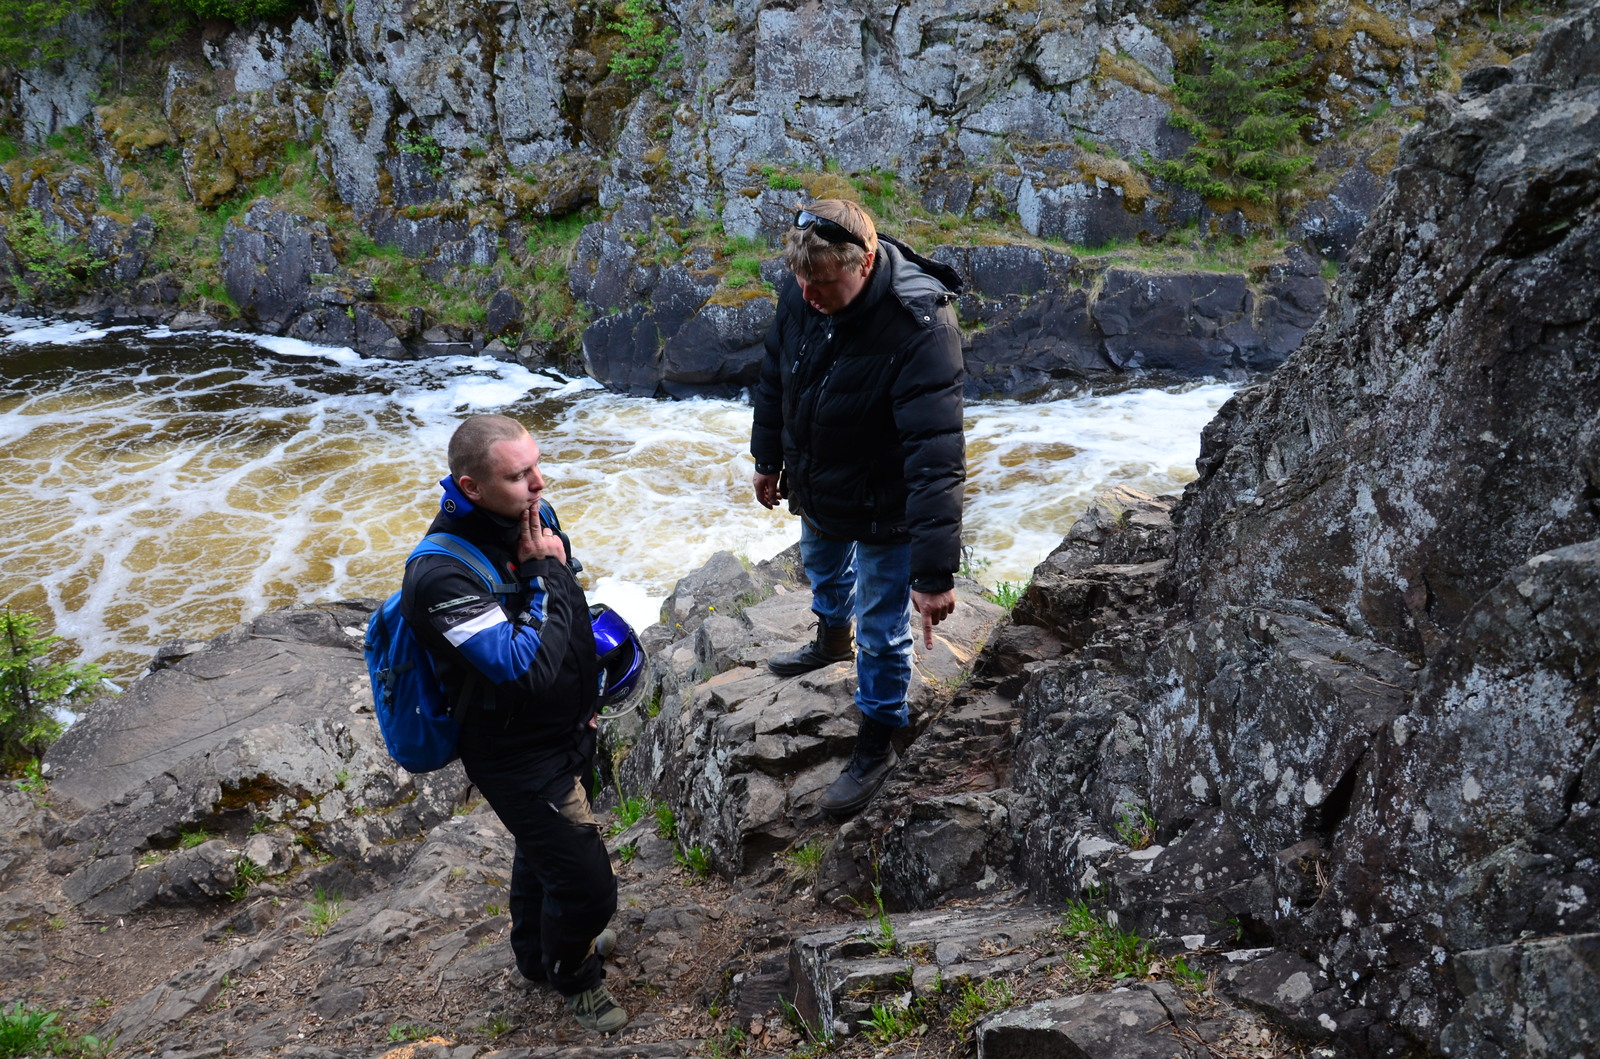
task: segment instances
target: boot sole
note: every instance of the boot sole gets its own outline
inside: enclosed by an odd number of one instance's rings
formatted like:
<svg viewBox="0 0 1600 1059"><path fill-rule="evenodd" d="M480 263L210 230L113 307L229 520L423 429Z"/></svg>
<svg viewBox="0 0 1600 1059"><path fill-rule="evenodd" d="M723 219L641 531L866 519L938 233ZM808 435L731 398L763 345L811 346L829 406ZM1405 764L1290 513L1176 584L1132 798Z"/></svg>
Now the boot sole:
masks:
<svg viewBox="0 0 1600 1059"><path fill-rule="evenodd" d="M850 657L827 660L814 665L779 665L771 661L767 662L767 669L776 675L787 677L796 676L826 668L841 662L854 662L854 655Z"/></svg>

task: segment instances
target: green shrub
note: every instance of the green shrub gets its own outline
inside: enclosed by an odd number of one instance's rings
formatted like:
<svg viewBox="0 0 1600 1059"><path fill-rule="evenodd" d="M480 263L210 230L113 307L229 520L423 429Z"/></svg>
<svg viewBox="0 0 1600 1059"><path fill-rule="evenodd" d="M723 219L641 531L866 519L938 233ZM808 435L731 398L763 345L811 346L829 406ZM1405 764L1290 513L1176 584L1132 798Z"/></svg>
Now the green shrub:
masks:
<svg viewBox="0 0 1600 1059"><path fill-rule="evenodd" d="M64 723L55 716L56 709L78 702L98 690L104 682L104 673L97 665L45 661L63 641L59 636L40 634L38 618L25 612L13 611L8 605L0 615L0 768L7 772L38 757L64 731Z"/></svg>
<svg viewBox="0 0 1600 1059"><path fill-rule="evenodd" d="M677 32L663 22L660 0L621 0L615 9L619 17L606 27L622 35L622 43L612 55L609 68L633 85L651 79L665 58L671 63L677 56L677 50L672 44Z"/></svg>
<svg viewBox="0 0 1600 1059"><path fill-rule="evenodd" d="M1284 11L1256 0L1226 0L1206 15L1214 33L1202 39L1193 62L1176 74L1174 92L1179 104L1169 121L1197 139L1181 158L1163 161L1146 160L1155 174L1212 199L1265 205L1279 200L1314 162L1303 149L1300 132L1313 118L1299 82L1310 64L1311 55L1294 56L1295 45L1283 37Z"/></svg>
<svg viewBox="0 0 1600 1059"><path fill-rule="evenodd" d="M11 277L15 286L28 297L47 297L65 295L82 283L90 269L99 263L97 257L81 242L58 235L38 209L27 208L9 216L5 238L22 270L21 274L14 272Z"/></svg>
<svg viewBox="0 0 1600 1059"><path fill-rule="evenodd" d="M107 1053L111 1043L89 1035L77 1036L68 1034L61 1025L59 1013L41 1008L33 1008L16 1000L0 1012L0 1059L16 1059L35 1056L98 1056Z"/></svg>
<svg viewBox="0 0 1600 1059"><path fill-rule="evenodd" d="M257 18L269 19L278 18L309 7L307 0L181 0L184 7L199 18L220 19L241 22Z"/></svg>

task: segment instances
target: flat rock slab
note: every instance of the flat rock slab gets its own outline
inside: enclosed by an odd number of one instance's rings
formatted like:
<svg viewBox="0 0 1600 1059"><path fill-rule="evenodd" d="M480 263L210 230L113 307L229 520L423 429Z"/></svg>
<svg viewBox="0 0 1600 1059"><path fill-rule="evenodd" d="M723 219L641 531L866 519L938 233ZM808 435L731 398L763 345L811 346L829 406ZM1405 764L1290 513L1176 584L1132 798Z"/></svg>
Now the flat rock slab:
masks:
<svg viewBox="0 0 1600 1059"><path fill-rule="evenodd" d="M95 702L46 755L53 795L68 798L85 810L97 808L194 756L266 726L345 718L372 707L360 642L370 610L368 601L307 606L271 612L194 647L192 653L136 682L124 696Z"/></svg>
<svg viewBox="0 0 1600 1059"><path fill-rule="evenodd" d="M1058 998L1003 1013L979 1025L977 1059L1184 1059L1211 1054L1199 1040L1181 1038L1176 1032L1186 1017L1186 1008L1169 985L1159 983L1114 990L1110 992Z"/></svg>

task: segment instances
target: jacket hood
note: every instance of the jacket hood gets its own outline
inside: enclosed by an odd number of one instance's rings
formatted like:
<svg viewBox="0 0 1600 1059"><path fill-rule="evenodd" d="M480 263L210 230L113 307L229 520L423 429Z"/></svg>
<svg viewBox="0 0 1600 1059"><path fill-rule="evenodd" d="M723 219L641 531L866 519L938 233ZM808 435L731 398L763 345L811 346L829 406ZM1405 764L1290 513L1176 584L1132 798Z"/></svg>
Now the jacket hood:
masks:
<svg viewBox="0 0 1600 1059"><path fill-rule="evenodd" d="M892 273L895 294L904 303L929 299L949 301L965 289L965 281L953 267L918 254L902 241L879 232L880 249L885 246L891 248Z"/></svg>

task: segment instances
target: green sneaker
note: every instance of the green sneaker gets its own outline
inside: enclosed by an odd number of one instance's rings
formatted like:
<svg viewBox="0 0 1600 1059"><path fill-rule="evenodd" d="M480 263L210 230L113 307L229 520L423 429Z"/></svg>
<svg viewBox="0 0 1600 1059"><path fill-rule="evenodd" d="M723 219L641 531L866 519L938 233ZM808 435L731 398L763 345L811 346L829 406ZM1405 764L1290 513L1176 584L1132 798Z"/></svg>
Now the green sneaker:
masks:
<svg viewBox="0 0 1600 1059"><path fill-rule="evenodd" d="M616 1002L603 983L565 999L576 1021L587 1030L608 1034L616 1033L627 1025L628 1017L626 1011Z"/></svg>

